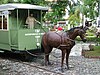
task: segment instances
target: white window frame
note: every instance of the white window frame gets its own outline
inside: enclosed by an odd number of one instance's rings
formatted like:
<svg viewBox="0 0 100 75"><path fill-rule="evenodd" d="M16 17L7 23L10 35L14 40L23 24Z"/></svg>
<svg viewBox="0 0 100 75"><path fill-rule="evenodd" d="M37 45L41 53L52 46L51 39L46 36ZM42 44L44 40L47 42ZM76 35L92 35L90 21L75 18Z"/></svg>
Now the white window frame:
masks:
<svg viewBox="0 0 100 75"><path fill-rule="evenodd" d="M0 30L8 31L9 29L8 23L8 19L9 15L8 14L4 14L0 13L0 15L2 18L2 28ZM7 29L4 29L3 24L3 19L4 17L2 16L6 16L7 20Z"/></svg>

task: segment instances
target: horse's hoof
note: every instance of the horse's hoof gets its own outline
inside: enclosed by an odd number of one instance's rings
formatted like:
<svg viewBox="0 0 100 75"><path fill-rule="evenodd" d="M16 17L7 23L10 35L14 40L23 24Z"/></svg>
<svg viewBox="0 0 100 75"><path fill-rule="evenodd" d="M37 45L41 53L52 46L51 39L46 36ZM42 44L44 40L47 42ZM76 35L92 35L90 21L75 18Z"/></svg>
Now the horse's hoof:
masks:
<svg viewBox="0 0 100 75"><path fill-rule="evenodd" d="M54 63L48 62L48 65L52 65Z"/></svg>
<svg viewBox="0 0 100 75"><path fill-rule="evenodd" d="M45 63L44 66L48 66L48 63Z"/></svg>
<svg viewBox="0 0 100 75"><path fill-rule="evenodd" d="M45 66L52 65L52 63L51 62L47 62L46 64L45 62Z"/></svg>
<svg viewBox="0 0 100 75"><path fill-rule="evenodd" d="M74 66L70 65L68 66L66 65L65 69L70 70L72 68L74 68Z"/></svg>
<svg viewBox="0 0 100 75"><path fill-rule="evenodd" d="M70 70L70 68L69 67L65 67L65 69Z"/></svg>

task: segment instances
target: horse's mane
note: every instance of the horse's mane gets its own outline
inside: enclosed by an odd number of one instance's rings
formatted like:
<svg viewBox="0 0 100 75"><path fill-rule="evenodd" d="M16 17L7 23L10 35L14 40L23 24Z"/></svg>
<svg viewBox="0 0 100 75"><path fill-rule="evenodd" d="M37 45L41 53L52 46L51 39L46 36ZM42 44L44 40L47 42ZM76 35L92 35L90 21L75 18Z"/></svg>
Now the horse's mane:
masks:
<svg viewBox="0 0 100 75"><path fill-rule="evenodd" d="M76 29L80 28L82 27L73 27L75 28L70 28L72 29L65 31L68 32L72 32Z"/></svg>

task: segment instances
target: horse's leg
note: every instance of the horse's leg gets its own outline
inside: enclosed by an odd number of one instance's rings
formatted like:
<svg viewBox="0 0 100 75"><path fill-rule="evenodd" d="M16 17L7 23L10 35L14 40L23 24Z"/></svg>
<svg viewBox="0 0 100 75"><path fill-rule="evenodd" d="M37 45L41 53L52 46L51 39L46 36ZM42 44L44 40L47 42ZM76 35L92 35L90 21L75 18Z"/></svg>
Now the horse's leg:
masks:
<svg viewBox="0 0 100 75"><path fill-rule="evenodd" d="M45 64L47 67L48 63L48 55L50 55L45 53Z"/></svg>
<svg viewBox="0 0 100 75"><path fill-rule="evenodd" d="M52 65L51 64L49 61L49 56L52 50L51 46L50 48L49 46L49 55L47 56L48 58L47 57L48 65Z"/></svg>
<svg viewBox="0 0 100 75"><path fill-rule="evenodd" d="M66 50L66 65L68 70L69 70L69 66L68 62L70 51L71 50Z"/></svg>
<svg viewBox="0 0 100 75"><path fill-rule="evenodd" d="M63 73L63 65L65 56L66 50L62 50L62 57L61 66L61 70Z"/></svg>
<svg viewBox="0 0 100 75"><path fill-rule="evenodd" d="M53 48L48 47L46 51L45 52L45 65L50 65L51 63L49 61L49 54L51 53L52 49Z"/></svg>

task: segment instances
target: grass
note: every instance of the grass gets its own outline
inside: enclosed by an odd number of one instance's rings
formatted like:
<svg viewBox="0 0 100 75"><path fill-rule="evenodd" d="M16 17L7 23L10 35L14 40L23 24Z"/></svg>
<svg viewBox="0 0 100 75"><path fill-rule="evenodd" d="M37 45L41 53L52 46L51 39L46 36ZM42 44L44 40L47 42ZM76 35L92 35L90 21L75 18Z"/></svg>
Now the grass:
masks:
<svg viewBox="0 0 100 75"><path fill-rule="evenodd" d="M100 42L100 38L98 38L94 36L86 36L87 42ZM76 40L79 41L81 40L80 37L77 37Z"/></svg>
<svg viewBox="0 0 100 75"><path fill-rule="evenodd" d="M88 41L96 42L100 42L100 38L98 38L94 36L90 37L91 36L88 36L86 37Z"/></svg>
<svg viewBox="0 0 100 75"><path fill-rule="evenodd" d="M90 51L85 51L85 56L88 57L100 57L100 46L94 46L94 50Z"/></svg>

